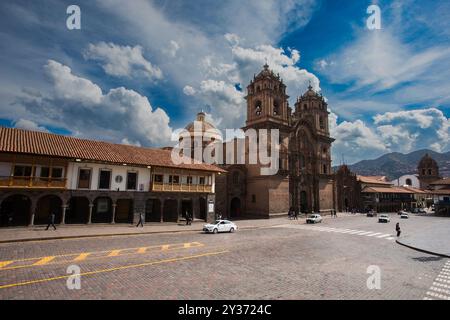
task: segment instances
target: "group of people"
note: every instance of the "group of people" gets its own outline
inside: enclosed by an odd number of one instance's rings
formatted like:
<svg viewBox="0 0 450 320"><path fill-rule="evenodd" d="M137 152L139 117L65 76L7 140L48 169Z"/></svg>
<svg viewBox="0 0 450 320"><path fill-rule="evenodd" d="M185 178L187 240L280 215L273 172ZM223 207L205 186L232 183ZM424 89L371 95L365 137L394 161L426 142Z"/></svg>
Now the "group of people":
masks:
<svg viewBox="0 0 450 320"><path fill-rule="evenodd" d="M288 216L290 220L295 219L293 220L298 220L298 211L294 210L295 209L291 207L288 212Z"/></svg>

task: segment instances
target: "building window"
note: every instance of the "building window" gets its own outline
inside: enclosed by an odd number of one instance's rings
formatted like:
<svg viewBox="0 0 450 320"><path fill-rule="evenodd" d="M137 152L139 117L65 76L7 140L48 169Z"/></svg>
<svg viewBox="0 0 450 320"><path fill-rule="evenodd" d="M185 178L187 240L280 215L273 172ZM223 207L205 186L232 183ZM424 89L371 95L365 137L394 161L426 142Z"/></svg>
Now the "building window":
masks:
<svg viewBox="0 0 450 320"><path fill-rule="evenodd" d="M50 168L48 167L41 167L40 176L42 178L49 178L50 174Z"/></svg>
<svg viewBox="0 0 450 320"><path fill-rule="evenodd" d="M325 128L324 120L323 117L320 117L319 120L319 125L321 130L324 130Z"/></svg>
<svg viewBox="0 0 450 320"><path fill-rule="evenodd" d="M154 182L161 183L163 183L163 175L157 174L155 175L154 176Z"/></svg>
<svg viewBox="0 0 450 320"><path fill-rule="evenodd" d="M308 109L307 104L304 104L303 109L303 110L307 110Z"/></svg>
<svg viewBox="0 0 450 320"><path fill-rule="evenodd" d="M78 188L81 189L89 189L90 187L91 173L91 169L82 168L81 167L79 171Z"/></svg>
<svg viewBox="0 0 450 320"><path fill-rule="evenodd" d="M426 174L426 170L424 169L422 169L422 175L425 175Z"/></svg>
<svg viewBox="0 0 450 320"><path fill-rule="evenodd" d="M239 183L239 172L235 171L233 174L233 183L234 185L238 185Z"/></svg>
<svg viewBox="0 0 450 320"><path fill-rule="evenodd" d="M327 165L323 165L323 173L326 174L327 174Z"/></svg>
<svg viewBox="0 0 450 320"><path fill-rule="evenodd" d="M411 186L412 186L412 180L408 178L407 180L406 178L406 185Z"/></svg>
<svg viewBox="0 0 450 320"><path fill-rule="evenodd" d="M277 116L277 114L278 116L280 112L279 107L279 103L276 99L274 102L273 109L273 115Z"/></svg>
<svg viewBox="0 0 450 320"><path fill-rule="evenodd" d="M175 175L170 175L169 178L169 183L178 184L179 184L179 176Z"/></svg>
<svg viewBox="0 0 450 320"><path fill-rule="evenodd" d="M52 172L51 177L54 178L59 179L63 177L63 168L52 168Z"/></svg>
<svg viewBox="0 0 450 320"><path fill-rule="evenodd" d="M258 100L255 104L255 114L258 116L260 116L262 111L262 102Z"/></svg>
<svg viewBox="0 0 450 320"><path fill-rule="evenodd" d="M199 184L201 185L205 185L205 177L200 177L199 180Z"/></svg>
<svg viewBox="0 0 450 320"><path fill-rule="evenodd" d="M99 189L110 189L111 179L111 170L100 170L99 179Z"/></svg>
<svg viewBox="0 0 450 320"><path fill-rule="evenodd" d="M137 188L137 172L128 172L127 175L127 190L136 190Z"/></svg>
<svg viewBox="0 0 450 320"><path fill-rule="evenodd" d="M428 175L432 175L432 170L430 168L428 171Z"/></svg>
<svg viewBox="0 0 450 320"><path fill-rule="evenodd" d="M14 176L17 177L31 177L32 175L32 167L30 166L15 166L14 169Z"/></svg>
<svg viewBox="0 0 450 320"><path fill-rule="evenodd" d="M300 168L303 169L306 167L306 163L304 155L300 155Z"/></svg>
<svg viewBox="0 0 450 320"><path fill-rule="evenodd" d="M252 196L252 203L256 203L256 196L254 193Z"/></svg>
<svg viewBox="0 0 450 320"><path fill-rule="evenodd" d="M188 185L192 185L193 183L193 177L192 176L188 176L187 179L187 183Z"/></svg>

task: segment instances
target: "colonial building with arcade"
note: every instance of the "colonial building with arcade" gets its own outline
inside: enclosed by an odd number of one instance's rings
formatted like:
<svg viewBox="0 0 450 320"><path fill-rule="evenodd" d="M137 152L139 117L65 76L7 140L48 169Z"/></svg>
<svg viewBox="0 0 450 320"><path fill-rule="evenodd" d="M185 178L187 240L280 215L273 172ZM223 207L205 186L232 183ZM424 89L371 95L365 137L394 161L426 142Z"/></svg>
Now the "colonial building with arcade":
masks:
<svg viewBox="0 0 450 320"><path fill-rule="evenodd" d="M133 146L81 139L54 134L0 127L0 226L21 226L46 224L50 212L56 213L56 223L63 224L118 223L136 223L141 213L145 213L146 222L178 222L189 213L194 219L209 221L215 218L215 181L217 176L226 172L221 168L203 163L175 165L172 161L170 150L144 148Z"/></svg>

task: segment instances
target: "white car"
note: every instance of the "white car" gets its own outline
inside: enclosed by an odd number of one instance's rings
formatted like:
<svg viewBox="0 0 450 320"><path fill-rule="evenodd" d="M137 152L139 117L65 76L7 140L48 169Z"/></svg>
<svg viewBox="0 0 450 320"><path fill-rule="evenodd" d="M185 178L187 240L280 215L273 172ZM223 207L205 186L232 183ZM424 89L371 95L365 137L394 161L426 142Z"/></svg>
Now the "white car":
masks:
<svg viewBox="0 0 450 320"><path fill-rule="evenodd" d="M401 214L400 218L403 219L408 219L409 217L408 213L406 212L405 212Z"/></svg>
<svg viewBox="0 0 450 320"><path fill-rule="evenodd" d="M378 219L378 222L383 223L381 222L385 223L390 222L390 218L389 215L385 214L381 214Z"/></svg>
<svg viewBox="0 0 450 320"><path fill-rule="evenodd" d="M320 223L322 222L322 218L320 214L311 214L306 220L307 223Z"/></svg>
<svg viewBox="0 0 450 320"><path fill-rule="evenodd" d="M236 231L238 228L236 224L228 220L216 220L216 221L210 224L208 224L204 225L203 230L204 232L209 233L213 233L215 234L219 232L228 232L232 233Z"/></svg>

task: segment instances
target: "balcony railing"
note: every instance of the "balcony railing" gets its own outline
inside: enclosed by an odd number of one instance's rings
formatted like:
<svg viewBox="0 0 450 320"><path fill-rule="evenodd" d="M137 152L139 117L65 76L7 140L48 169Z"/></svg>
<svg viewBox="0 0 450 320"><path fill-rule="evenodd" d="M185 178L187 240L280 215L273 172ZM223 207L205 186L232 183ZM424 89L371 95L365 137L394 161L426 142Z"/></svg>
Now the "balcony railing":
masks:
<svg viewBox="0 0 450 320"><path fill-rule="evenodd" d="M212 186L210 185L188 184L179 184L165 183L153 182L152 185L151 190L153 191L166 192L200 192L211 193L212 191Z"/></svg>
<svg viewBox="0 0 450 320"><path fill-rule="evenodd" d="M66 178L57 178L35 177L26 177L4 176L0 176L0 187L13 187L36 188L66 188Z"/></svg>

